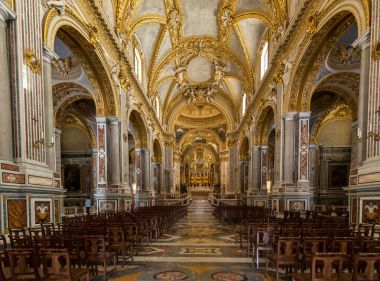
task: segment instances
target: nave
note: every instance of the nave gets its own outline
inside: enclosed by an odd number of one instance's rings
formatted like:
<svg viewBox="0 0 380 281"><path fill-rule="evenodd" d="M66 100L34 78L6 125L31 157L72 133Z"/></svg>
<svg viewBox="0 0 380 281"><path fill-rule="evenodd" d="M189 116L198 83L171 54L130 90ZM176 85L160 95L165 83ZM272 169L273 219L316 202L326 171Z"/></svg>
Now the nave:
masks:
<svg viewBox="0 0 380 281"><path fill-rule="evenodd" d="M116 274L120 276L112 280L117 281L121 281L125 280L132 281L171 280L205 281L218 280L233 281L238 280L244 281L265 280L263 272L259 274L253 265L252 258L248 257L240 248L236 242L236 234L232 225L223 224L216 219L212 214L212 208L210 204L207 200L193 200L188 209L188 215L176 223L169 233L165 234L160 238L147 247L134 258L134 262L119 270Z"/></svg>

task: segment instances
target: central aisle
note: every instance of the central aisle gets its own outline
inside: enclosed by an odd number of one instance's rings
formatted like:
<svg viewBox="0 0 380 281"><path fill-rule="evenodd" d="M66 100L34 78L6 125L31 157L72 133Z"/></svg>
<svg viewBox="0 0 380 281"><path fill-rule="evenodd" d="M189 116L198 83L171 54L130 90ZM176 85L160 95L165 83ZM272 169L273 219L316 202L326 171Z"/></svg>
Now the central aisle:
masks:
<svg viewBox="0 0 380 281"><path fill-rule="evenodd" d="M121 276L113 280L118 281L126 280L133 281L171 280L206 281L216 280L221 281L240 281L265 280L262 274L257 274L251 258L248 258L240 249L235 242L235 234L232 226L222 225L212 216L212 209L207 200L195 200L189 207L188 216L177 222L169 234L164 235L149 247L145 248L144 252L140 252L134 259L134 263L119 269L117 275Z"/></svg>

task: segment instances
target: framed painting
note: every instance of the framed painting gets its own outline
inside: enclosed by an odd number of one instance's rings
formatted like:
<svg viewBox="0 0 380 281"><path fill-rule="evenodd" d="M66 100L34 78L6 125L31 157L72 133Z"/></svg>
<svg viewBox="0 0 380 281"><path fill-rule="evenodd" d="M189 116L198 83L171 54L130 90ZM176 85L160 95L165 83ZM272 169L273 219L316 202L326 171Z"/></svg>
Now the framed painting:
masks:
<svg viewBox="0 0 380 281"><path fill-rule="evenodd" d="M51 199L33 198L31 200L31 223L33 226L39 224L44 223L53 222L53 218L52 201Z"/></svg>
<svg viewBox="0 0 380 281"><path fill-rule="evenodd" d="M360 223L363 223L380 224L380 197L366 197L360 199Z"/></svg>
<svg viewBox="0 0 380 281"><path fill-rule="evenodd" d="M349 164L345 163L330 163L329 166L329 184L328 188L334 190L341 189L344 187L349 185Z"/></svg>
<svg viewBox="0 0 380 281"><path fill-rule="evenodd" d="M78 165L65 165L64 170L64 185L65 189L69 192L80 192L81 188L80 183L80 166Z"/></svg>
<svg viewBox="0 0 380 281"><path fill-rule="evenodd" d="M307 199L288 199L287 204L287 209L290 211L294 211L298 212L301 211L305 211L307 208Z"/></svg>
<svg viewBox="0 0 380 281"><path fill-rule="evenodd" d="M99 199L98 202L98 211L100 212L115 211L116 213L117 209L117 200L101 199Z"/></svg>

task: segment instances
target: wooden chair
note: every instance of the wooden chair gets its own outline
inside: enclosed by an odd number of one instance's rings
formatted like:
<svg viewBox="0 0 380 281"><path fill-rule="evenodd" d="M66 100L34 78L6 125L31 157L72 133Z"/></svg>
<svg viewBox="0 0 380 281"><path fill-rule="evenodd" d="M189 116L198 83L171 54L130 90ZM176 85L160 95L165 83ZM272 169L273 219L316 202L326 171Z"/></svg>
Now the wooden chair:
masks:
<svg viewBox="0 0 380 281"><path fill-rule="evenodd" d="M275 253L269 254L266 255L266 262L265 275L267 278L268 264L269 262L273 262L276 268L276 281L279 281L279 271L280 267L286 267L287 270L292 268L297 269L298 265L299 250L301 245L301 241L300 237L279 237L277 241L277 246L275 249Z"/></svg>
<svg viewBox="0 0 380 281"><path fill-rule="evenodd" d="M343 264L344 254L340 253L315 253L312 258L311 273L299 273L293 275L293 281L331 281L335 280L338 281L342 281L343 268ZM336 267L336 272L334 272L334 267Z"/></svg>
<svg viewBox="0 0 380 281"><path fill-rule="evenodd" d="M269 252L273 253L273 231L262 230L258 230L257 233L257 238L255 242L252 247L253 247L253 259L256 255L256 264L257 268L259 268L259 264L260 252Z"/></svg>
<svg viewBox="0 0 380 281"><path fill-rule="evenodd" d="M25 281L30 280L36 281L42 280L42 275L39 271L39 266L40 264L38 254L36 250L32 248L27 248L19 249L13 248L15 249L7 249L8 254L10 263L10 270L11 280L14 281L21 280Z"/></svg>
<svg viewBox="0 0 380 281"><path fill-rule="evenodd" d="M69 252L67 249L44 249L44 258L43 267L45 280L54 281L59 281L63 280L72 281L78 281L84 279L88 281L90 280L90 274L88 268L72 268L70 261ZM52 266L48 266L49 263Z"/></svg>
<svg viewBox="0 0 380 281"><path fill-rule="evenodd" d="M302 274L307 268L311 268L311 264L313 255L316 253L321 253L326 252L327 239L329 238L325 237L311 237L309 238L305 238L304 242L303 240L303 245L301 255L300 253L301 270Z"/></svg>
<svg viewBox="0 0 380 281"><path fill-rule="evenodd" d="M352 274L345 274L343 281L376 281L380 280L380 253L358 253L354 259L354 269Z"/></svg>
<svg viewBox="0 0 380 281"><path fill-rule="evenodd" d="M129 241L127 241L124 232L123 228L110 228L109 230L108 228L109 238L109 246L111 250L116 252L117 257L122 254L123 260L123 267L125 264L125 260L129 258L133 261L133 242Z"/></svg>
<svg viewBox="0 0 380 281"><path fill-rule="evenodd" d="M104 236L84 236L85 251L90 265L98 275L98 265L103 265L104 274L103 275L103 280L106 281L107 268L113 261L114 267L112 270L116 270L116 263L117 259L116 254L113 250L112 252L106 250L106 242Z"/></svg>

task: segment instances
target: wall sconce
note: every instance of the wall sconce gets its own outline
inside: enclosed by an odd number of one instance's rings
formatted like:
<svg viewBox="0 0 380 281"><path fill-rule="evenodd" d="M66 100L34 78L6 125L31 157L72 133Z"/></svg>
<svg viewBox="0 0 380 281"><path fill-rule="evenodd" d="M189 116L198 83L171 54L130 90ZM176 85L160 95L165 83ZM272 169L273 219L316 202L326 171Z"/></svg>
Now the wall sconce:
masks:
<svg viewBox="0 0 380 281"><path fill-rule="evenodd" d="M54 137L52 137L51 140L50 144L46 144L43 138L34 142L32 145L33 148L37 148L41 145L46 145L48 147L53 147L55 143L54 141Z"/></svg>

